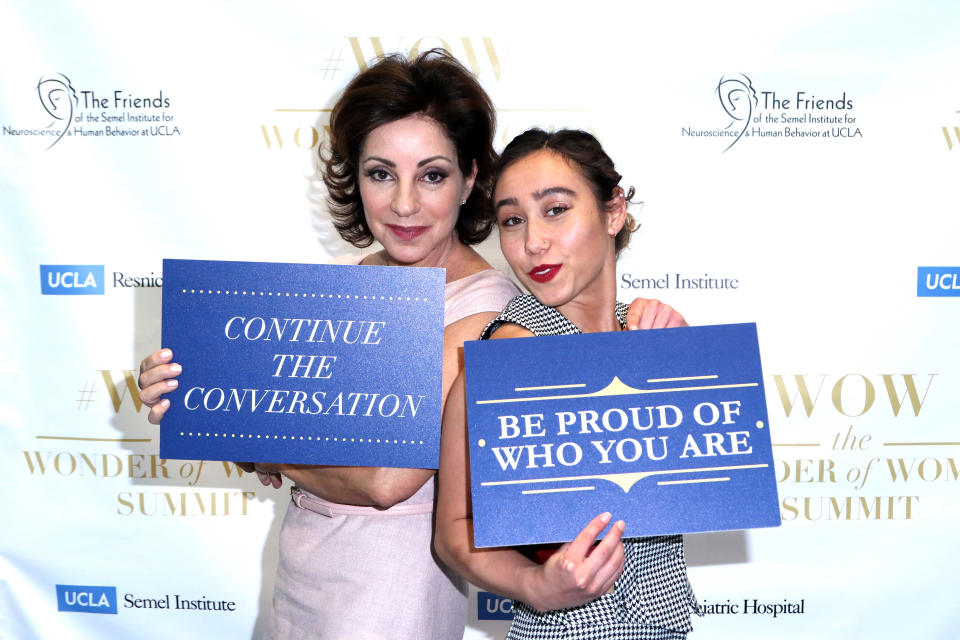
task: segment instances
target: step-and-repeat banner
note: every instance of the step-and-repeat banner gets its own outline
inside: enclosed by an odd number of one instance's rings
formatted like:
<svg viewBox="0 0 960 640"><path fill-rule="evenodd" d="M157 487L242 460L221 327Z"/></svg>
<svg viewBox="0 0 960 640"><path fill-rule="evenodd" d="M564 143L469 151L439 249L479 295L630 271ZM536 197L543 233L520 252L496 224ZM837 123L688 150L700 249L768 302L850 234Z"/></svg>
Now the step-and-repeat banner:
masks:
<svg viewBox="0 0 960 640"><path fill-rule="evenodd" d="M529 126L586 128L599 136L644 204L632 207L642 226L618 267L619 296L663 298L695 324L758 323L783 525L775 529L686 536L691 579L706 616L695 620L694 638L954 638L960 626L955 589L960 471L960 214L960 90L956 81L960 11L947 2L810 2L774 8L767 3L633 7L617 3L478 4L449 7L314 3L31 3L0 1L0 247L0 507L0 636L14 638L259 637L268 624L280 521L290 494L264 487L230 463L160 459L157 434L136 394L137 365L159 342L163 257L317 263L351 251L331 231L314 168L330 108L348 79L380 53L444 47L474 71L499 108L498 148ZM467 638L503 637L511 604L489 593L471 591ZM494 238L481 251L503 266Z"/></svg>

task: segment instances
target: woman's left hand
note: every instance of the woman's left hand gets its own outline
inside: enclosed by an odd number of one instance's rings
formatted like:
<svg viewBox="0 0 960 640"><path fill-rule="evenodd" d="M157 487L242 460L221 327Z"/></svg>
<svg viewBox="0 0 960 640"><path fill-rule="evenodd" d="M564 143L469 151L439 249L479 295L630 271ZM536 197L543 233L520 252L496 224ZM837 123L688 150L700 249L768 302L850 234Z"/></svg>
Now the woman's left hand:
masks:
<svg viewBox="0 0 960 640"><path fill-rule="evenodd" d="M283 480L281 473L281 469L284 465L267 463L254 463L254 468L261 483L265 486L271 486L276 489L281 488Z"/></svg>
<svg viewBox="0 0 960 640"><path fill-rule="evenodd" d="M611 520L611 514L605 513L594 518L578 535L573 541L565 544L542 565L537 566L529 575L534 577L531 590L522 600L542 612L583 605L610 592L623 570L625 562L624 549L621 539L625 526L623 520L615 523L601 541L595 544L596 538Z"/></svg>
<svg viewBox="0 0 960 640"><path fill-rule="evenodd" d="M656 299L636 298L631 304L628 311L626 324L628 330L669 328L689 326L683 316L669 305Z"/></svg>

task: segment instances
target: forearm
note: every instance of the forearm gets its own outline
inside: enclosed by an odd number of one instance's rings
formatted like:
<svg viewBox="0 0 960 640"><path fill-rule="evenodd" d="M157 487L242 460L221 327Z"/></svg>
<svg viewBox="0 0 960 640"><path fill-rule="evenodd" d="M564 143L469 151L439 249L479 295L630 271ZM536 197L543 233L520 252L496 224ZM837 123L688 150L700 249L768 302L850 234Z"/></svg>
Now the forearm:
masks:
<svg viewBox="0 0 960 640"><path fill-rule="evenodd" d="M328 501L355 505L387 508L410 497L431 478L436 470L371 467L350 467L283 465L277 470L301 488Z"/></svg>
<svg viewBox="0 0 960 640"><path fill-rule="evenodd" d="M507 548L478 549L472 546L472 520L468 518L441 523L438 518L435 542L435 549L442 560L459 574L478 587L508 598L522 601L536 608L541 608L537 595L541 591L536 585L542 567L515 550Z"/></svg>

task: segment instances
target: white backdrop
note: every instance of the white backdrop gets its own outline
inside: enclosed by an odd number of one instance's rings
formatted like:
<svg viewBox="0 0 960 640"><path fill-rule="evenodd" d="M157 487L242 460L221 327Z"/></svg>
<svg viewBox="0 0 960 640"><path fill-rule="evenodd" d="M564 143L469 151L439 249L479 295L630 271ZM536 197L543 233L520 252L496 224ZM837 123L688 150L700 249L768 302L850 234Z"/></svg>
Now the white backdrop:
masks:
<svg viewBox="0 0 960 640"><path fill-rule="evenodd" d="M136 399L133 369L159 342L162 257L320 262L349 249L332 237L312 175L314 151L330 107L347 80L376 53L444 46L474 70L500 110L499 146L530 125L586 127L599 136L642 201L641 230L619 264L621 300L641 295L666 299L694 323L758 322L784 523L778 529L688 536L688 560L696 594L712 613L696 621L692 638L956 638L960 625L954 581L960 562L956 546L960 388L960 276L944 280L938 296L918 295L918 267L960 265L957 171L960 166L960 89L955 82L960 12L949 2L807 2L774 9L767 3L657 5L482 3L452 16L438 6L310 3L170 3L156 5L1 2L0 7L0 247L0 454L5 470L0 481L0 636L15 638L258 637L269 614L277 531L289 494L266 489L231 465L158 459L157 432ZM469 638L502 637L507 623L490 619L500 607L472 593ZM722 78L740 100L725 107L716 91ZM482 250L503 265L494 241ZM175 608L182 600L199 601L201 609ZM144 608L144 600L170 603L170 608Z"/></svg>

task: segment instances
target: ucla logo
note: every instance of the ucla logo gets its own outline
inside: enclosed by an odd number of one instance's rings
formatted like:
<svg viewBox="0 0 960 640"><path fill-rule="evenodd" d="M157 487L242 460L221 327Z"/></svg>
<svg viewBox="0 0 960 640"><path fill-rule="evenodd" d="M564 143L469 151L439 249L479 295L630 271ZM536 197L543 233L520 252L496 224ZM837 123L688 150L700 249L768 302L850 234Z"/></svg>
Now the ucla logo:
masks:
<svg viewBox="0 0 960 640"><path fill-rule="evenodd" d="M117 614L117 601L116 588L111 586L56 585L58 611L65 612L77 612L107 614Z"/></svg>
<svg viewBox="0 0 960 640"><path fill-rule="evenodd" d="M960 297L960 267L918 267L917 292L917 297Z"/></svg>
<svg viewBox="0 0 960 640"><path fill-rule="evenodd" d="M104 295L104 265L40 265L41 291L43 295Z"/></svg>
<svg viewBox="0 0 960 640"><path fill-rule="evenodd" d="M489 592L481 591L478 594L478 620L512 620L514 616L513 613L513 604L511 599L501 597Z"/></svg>

